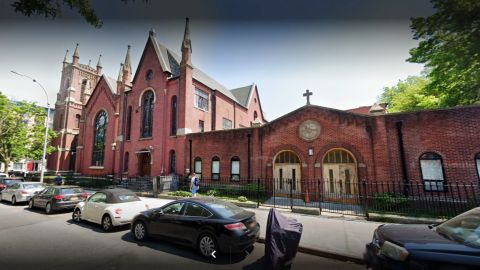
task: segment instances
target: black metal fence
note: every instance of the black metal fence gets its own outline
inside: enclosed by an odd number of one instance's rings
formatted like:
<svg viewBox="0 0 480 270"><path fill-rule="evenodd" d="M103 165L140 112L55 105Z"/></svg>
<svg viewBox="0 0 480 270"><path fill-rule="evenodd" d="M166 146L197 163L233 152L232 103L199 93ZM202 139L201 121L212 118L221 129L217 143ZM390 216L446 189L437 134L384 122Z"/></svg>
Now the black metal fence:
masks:
<svg viewBox="0 0 480 270"><path fill-rule="evenodd" d="M377 181L350 181L330 179L238 179L238 180L202 178L200 184L199 195L212 196L226 199L279 208L291 208L298 207L315 208L322 212L361 216L365 216L372 213L426 217L445 218L454 216L474 207L480 206L480 190L478 182L453 182L436 184L419 182ZM190 182L188 178L181 178L177 176L133 177L118 179L109 178L104 176L78 176L72 175L65 178L65 184L73 184L89 188L123 187L138 192L167 193L180 196L190 196Z"/></svg>

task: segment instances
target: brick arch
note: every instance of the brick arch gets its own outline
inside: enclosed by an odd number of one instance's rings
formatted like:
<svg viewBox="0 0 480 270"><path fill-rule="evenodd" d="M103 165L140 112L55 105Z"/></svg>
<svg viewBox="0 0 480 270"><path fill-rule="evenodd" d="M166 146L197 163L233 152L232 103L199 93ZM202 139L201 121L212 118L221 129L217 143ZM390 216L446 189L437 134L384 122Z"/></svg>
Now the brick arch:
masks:
<svg viewBox="0 0 480 270"><path fill-rule="evenodd" d="M283 151L291 151L295 153L299 158L301 162L302 163L306 163L307 160L304 155L298 147L294 145L290 144L285 144L275 147L270 151L268 157L270 162L271 160L272 164L273 167L273 165L275 156L279 153Z"/></svg>
<svg viewBox="0 0 480 270"><path fill-rule="evenodd" d="M138 108L139 107L143 106L142 105L143 99L144 94L149 91L152 91L153 93L153 104L155 104L157 99L155 89L152 88L152 87L148 87L141 91L141 92L139 96Z"/></svg>
<svg viewBox="0 0 480 270"><path fill-rule="evenodd" d="M356 161L357 170L357 174L358 174L357 178L359 182L362 180L367 179L368 175L368 168L359 166L360 163L365 164L364 157L354 146L347 143L331 143L322 147L317 153L315 159L315 163L323 164L323 158L330 150L335 149L344 149L351 153ZM315 177L323 178L323 173L321 165L319 168L315 168L314 173Z"/></svg>

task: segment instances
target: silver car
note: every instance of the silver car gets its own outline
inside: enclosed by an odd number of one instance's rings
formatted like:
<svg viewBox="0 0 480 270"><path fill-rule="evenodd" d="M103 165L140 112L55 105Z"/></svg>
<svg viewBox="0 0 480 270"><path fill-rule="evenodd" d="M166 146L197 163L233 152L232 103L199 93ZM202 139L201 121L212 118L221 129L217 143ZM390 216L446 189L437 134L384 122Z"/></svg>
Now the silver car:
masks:
<svg viewBox="0 0 480 270"><path fill-rule="evenodd" d="M1 191L0 196L0 200L10 201L13 206L18 202L27 202L33 197L35 193L40 191L44 189L45 185L41 183L37 182L23 182L19 183L16 183L8 187Z"/></svg>

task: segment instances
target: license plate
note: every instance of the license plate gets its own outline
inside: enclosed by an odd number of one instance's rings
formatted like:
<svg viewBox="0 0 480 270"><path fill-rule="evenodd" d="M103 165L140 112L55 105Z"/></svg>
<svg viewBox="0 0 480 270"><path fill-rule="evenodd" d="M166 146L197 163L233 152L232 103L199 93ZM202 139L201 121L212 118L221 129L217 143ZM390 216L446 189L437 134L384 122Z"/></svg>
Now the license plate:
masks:
<svg viewBox="0 0 480 270"><path fill-rule="evenodd" d="M78 197L72 197L71 196L70 201L78 201L79 200Z"/></svg>

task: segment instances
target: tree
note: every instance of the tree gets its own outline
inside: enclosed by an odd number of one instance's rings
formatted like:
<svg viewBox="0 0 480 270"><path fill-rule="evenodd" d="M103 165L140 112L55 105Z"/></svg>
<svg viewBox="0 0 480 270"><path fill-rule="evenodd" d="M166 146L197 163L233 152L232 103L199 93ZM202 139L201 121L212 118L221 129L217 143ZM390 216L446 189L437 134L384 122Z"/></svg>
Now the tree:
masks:
<svg viewBox="0 0 480 270"><path fill-rule="evenodd" d="M480 1L476 0L431 0L437 13L425 18L421 17L413 18L411 26L415 39L420 40L418 47L410 51L411 56L407 61L414 63L423 63L429 71L427 75L429 83L425 85L425 95L438 98L438 107L450 107L460 105L480 104Z"/></svg>
<svg viewBox="0 0 480 270"><path fill-rule="evenodd" d="M412 111L424 109L431 109L439 107L439 99L433 95L429 95L426 91L426 87L429 83L429 79L424 76L409 76L407 79L399 81L395 86L389 87L385 87L382 94L379 98L379 101L383 103L388 103L388 111L393 112Z"/></svg>
<svg viewBox="0 0 480 270"><path fill-rule="evenodd" d="M0 91L0 161L5 164L5 172L7 172L9 163L17 161L23 158L28 158L37 160L42 158L43 151L43 144L45 128L44 124L46 113L44 109L32 103L22 102L13 102L9 100ZM49 134L49 142L54 138L55 134L52 130ZM51 146L47 148L47 152L51 152L55 149Z"/></svg>

